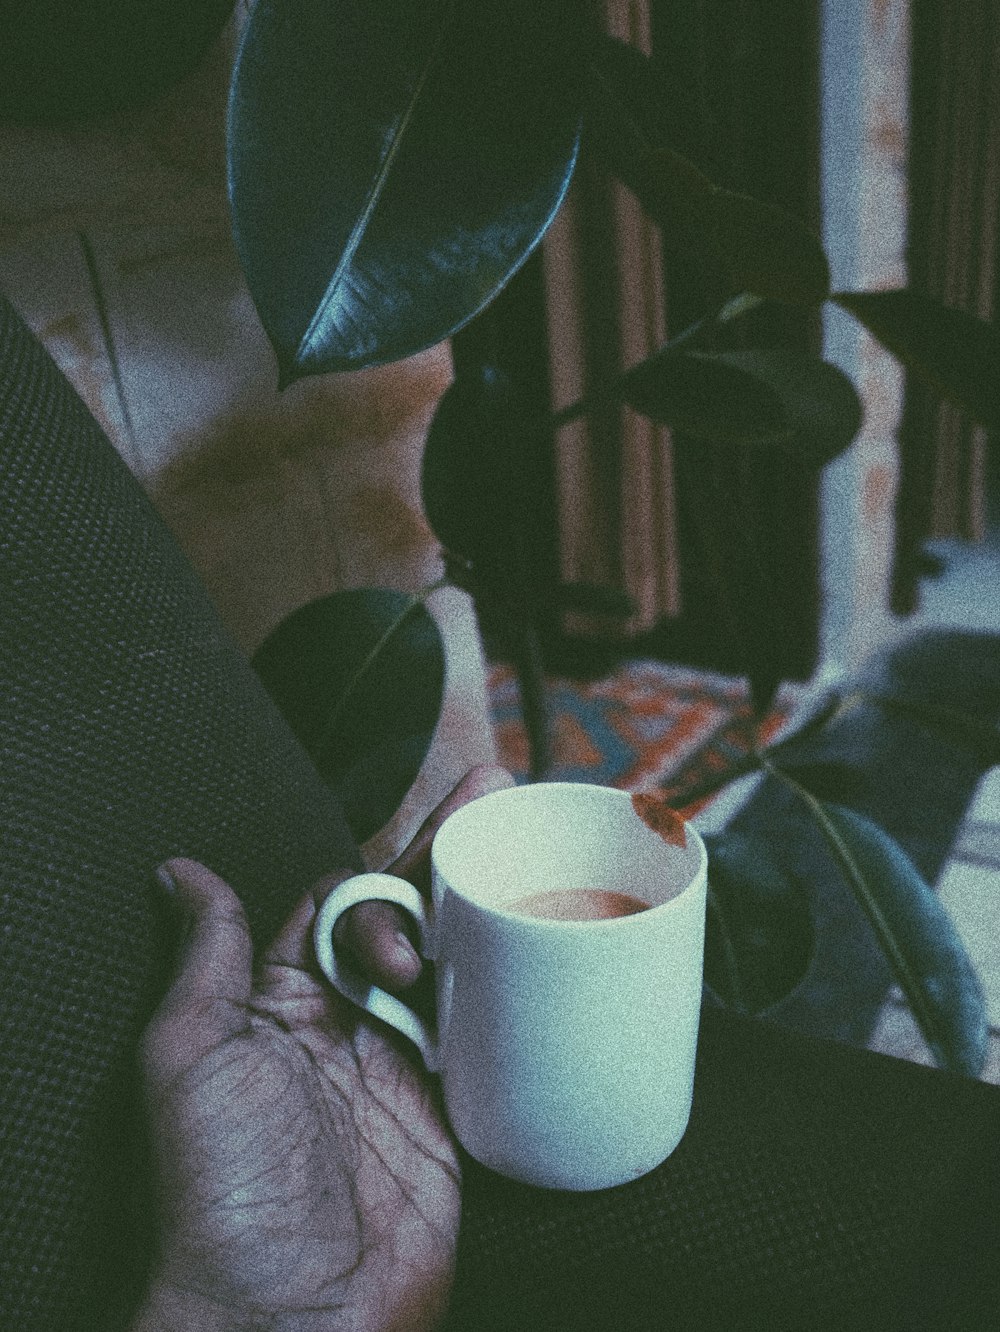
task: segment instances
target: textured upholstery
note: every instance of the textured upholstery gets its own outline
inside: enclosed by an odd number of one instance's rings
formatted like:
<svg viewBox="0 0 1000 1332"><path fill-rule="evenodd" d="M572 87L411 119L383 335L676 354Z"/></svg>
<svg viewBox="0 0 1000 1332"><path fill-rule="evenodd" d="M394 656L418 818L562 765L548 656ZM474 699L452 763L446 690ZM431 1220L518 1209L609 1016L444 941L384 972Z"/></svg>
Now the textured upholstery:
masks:
<svg viewBox="0 0 1000 1332"><path fill-rule="evenodd" d="M898 1332L920 1327L992 1328L1000 1299L1000 1090L958 1077L706 1009L703 1014L692 1121L678 1149L659 1169L635 1183L601 1194L563 1195L498 1181L478 1166L466 1169L464 1219L452 1327L490 1329L688 1329L804 1332L810 1327ZM959 1299L966 1300L966 1321L949 1321ZM948 1310L949 1318L922 1320L931 1309ZM976 1244L985 1258L978 1272L971 1264Z"/></svg>
<svg viewBox="0 0 1000 1332"><path fill-rule="evenodd" d="M132 477L41 348L0 300L0 1046L0 1327L19 1331L110 1329L125 1319L141 1284L150 1223L134 1068L135 1041L163 983L172 938L148 887L151 867L173 852L198 856L227 876L245 900L256 937L267 937L304 886L325 869L356 860L342 820L240 655L221 631L199 583ZM706 1011L692 1124L675 1156L645 1180L602 1195L565 1196L508 1185L469 1163L453 1329L587 1327L976 1327L996 1311L998 1089ZM934 1320L962 1298L962 1323Z"/></svg>
<svg viewBox="0 0 1000 1332"><path fill-rule="evenodd" d="M47 355L0 300L0 1008L0 1153L3 1161L0 1254L2 1326L26 1331L73 1327L71 1310L107 1285L109 1300L134 1264L122 1248L131 1235L141 1244L142 1174L130 1152L132 1058L136 1038L162 984L167 924L157 917L150 886L151 869L171 853L200 857L229 879L245 899L257 938L271 934L289 904L319 873L358 861L339 811L219 622L190 567L134 479Z"/></svg>

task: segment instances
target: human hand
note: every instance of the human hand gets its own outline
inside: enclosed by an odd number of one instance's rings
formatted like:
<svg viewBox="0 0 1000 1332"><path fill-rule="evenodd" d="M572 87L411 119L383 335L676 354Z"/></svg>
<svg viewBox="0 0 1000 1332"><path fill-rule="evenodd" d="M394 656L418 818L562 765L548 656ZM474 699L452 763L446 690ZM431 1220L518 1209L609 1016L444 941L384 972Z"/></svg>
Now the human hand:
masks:
<svg viewBox="0 0 1000 1332"><path fill-rule="evenodd" d="M457 1157L432 1084L406 1040L354 1009L331 988L314 963L311 932L317 909L347 872L326 877L299 902L253 972L252 948L243 908L231 888L204 866L180 858L167 864L187 927L178 973L146 1031L143 1048L146 1091L159 1188L160 1238L154 1281L133 1332L267 1330L271 1332L414 1331L433 1327L444 1312L452 1277L459 1215L460 1183ZM365 903L343 916L340 940L374 982L398 991L416 979L421 962L401 932L402 917L386 903ZM513 783L503 769L475 768L426 822L390 871L427 889L431 838L446 815L478 795Z"/></svg>

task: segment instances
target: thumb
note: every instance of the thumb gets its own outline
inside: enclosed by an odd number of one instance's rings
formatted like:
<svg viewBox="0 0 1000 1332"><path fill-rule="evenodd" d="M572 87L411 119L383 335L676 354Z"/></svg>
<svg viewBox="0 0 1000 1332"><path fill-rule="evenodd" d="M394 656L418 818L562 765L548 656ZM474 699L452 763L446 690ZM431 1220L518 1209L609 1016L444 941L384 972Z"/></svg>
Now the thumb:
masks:
<svg viewBox="0 0 1000 1332"><path fill-rule="evenodd" d="M146 1031L145 1052L150 1071L167 1078L178 1074L211 1049L247 1027L250 996L253 946L243 907L232 888L211 871L193 860L177 858L168 861L157 870L157 879L174 902L185 925L176 975Z"/></svg>

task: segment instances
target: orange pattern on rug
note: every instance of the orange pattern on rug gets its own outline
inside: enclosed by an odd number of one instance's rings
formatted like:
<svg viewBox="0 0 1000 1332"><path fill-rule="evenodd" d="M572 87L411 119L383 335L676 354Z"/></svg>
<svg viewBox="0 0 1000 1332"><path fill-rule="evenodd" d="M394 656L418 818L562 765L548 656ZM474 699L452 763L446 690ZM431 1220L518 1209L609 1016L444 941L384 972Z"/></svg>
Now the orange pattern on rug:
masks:
<svg viewBox="0 0 1000 1332"><path fill-rule="evenodd" d="M552 724L553 764L547 779L590 782L636 791L659 790L678 797L747 756L752 744L765 745L786 721L792 704L783 691L759 728L753 731L749 689L746 680L652 661L627 661L610 675L589 682L551 676L548 685ZM493 665L488 671L488 689L500 760L521 783L529 780L529 750L516 676L508 665ZM705 802L684 810L690 815Z"/></svg>

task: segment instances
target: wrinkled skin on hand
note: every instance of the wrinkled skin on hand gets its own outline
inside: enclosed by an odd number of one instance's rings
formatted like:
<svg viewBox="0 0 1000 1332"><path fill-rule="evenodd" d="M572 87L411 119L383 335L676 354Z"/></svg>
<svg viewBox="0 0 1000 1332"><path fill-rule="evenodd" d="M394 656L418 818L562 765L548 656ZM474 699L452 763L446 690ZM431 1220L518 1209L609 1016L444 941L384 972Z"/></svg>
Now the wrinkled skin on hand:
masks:
<svg viewBox="0 0 1000 1332"><path fill-rule="evenodd" d="M317 909L343 874L326 879L302 899L255 969L246 918L234 891L212 872L190 860L168 862L187 930L175 979L146 1032L143 1053L149 1116L159 1184L160 1242L155 1279L138 1328L266 1328L290 1332L431 1328L443 1314L452 1279L460 1203L457 1155L432 1083L407 1041L356 1011L336 994L314 964L311 933ZM383 903L348 912L342 943L378 983L400 990L419 973L419 961L398 934L399 917ZM425 887L432 833L451 809L511 779L499 769L476 769L430 818L392 870Z"/></svg>

